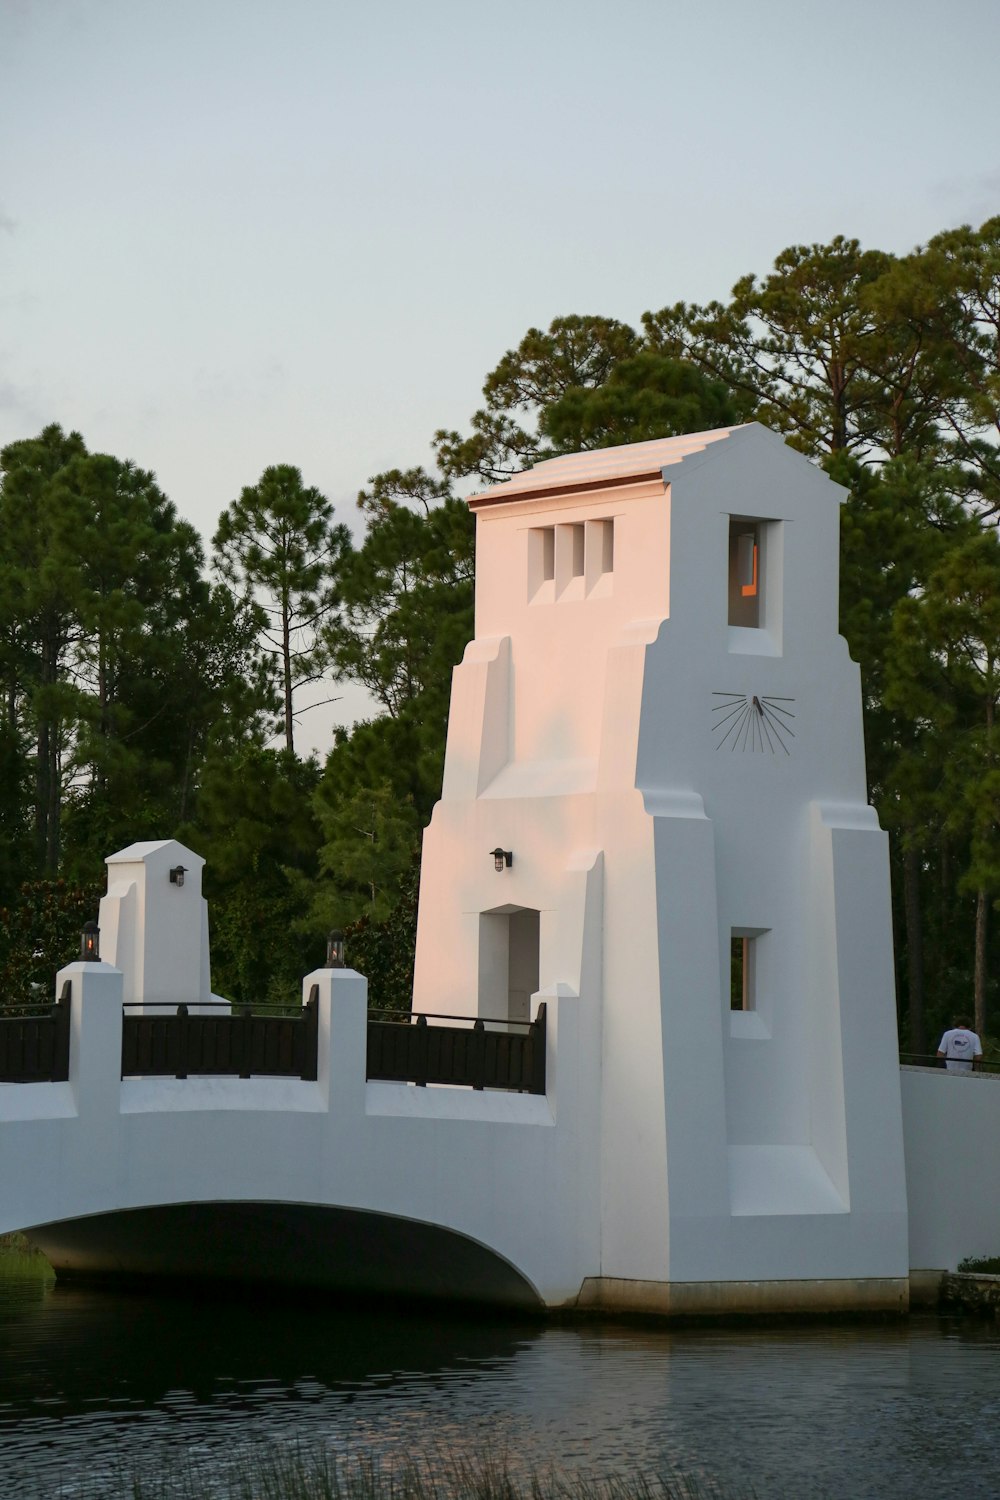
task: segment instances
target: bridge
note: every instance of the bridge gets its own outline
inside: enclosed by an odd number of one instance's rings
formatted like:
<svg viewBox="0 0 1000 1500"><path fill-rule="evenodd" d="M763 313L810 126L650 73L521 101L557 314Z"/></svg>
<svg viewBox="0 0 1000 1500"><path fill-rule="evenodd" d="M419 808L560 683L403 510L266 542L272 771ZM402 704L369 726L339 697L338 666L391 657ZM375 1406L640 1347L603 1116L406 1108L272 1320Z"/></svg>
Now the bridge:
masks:
<svg viewBox="0 0 1000 1500"><path fill-rule="evenodd" d="M33 1082L0 1084L0 1232L24 1228L62 1274L215 1277L481 1300L521 1306L558 1305L575 1297L583 1274L582 1246L574 1231L582 1138L574 1126L579 1027L563 1013L561 1090L553 1067L545 1094L530 1077L509 1081L511 1043L520 1054L559 1025L562 995L541 1002L541 1019L524 1034L372 1020L367 1015L366 981L349 970L323 970L309 976L302 1018L195 1016L134 1017L122 1008L122 973L106 963L77 963L59 974L61 997L53 1019L0 1021L3 1075L10 1079L15 1049ZM260 1048L293 1024L303 1029L305 1066L296 1077L279 1054L253 1061L238 1034L255 1030ZM64 1028L69 1050L63 1071L56 1043L51 1081L37 1079L42 1027ZM145 1066L207 1069L182 1076L122 1076L123 1066L139 1067L135 1041L149 1043ZM525 1203L549 1203L553 1218L543 1238ZM219 1058L221 1029L233 1030L237 1059ZM371 1078L379 1071L424 1074L404 1083ZM216 1030L215 1057L205 1057L205 1025ZM486 1080L435 1085L440 1074Z"/></svg>
<svg viewBox="0 0 1000 1500"><path fill-rule="evenodd" d="M580 1184L593 1143L581 1111L581 1074L594 1043L576 997L558 988L535 999L535 1019L525 1026L482 1019L368 1015L366 979L346 968L322 969L305 977L300 1016L234 1014L220 999L194 991L183 1000L133 999L158 934L151 891L142 889L150 930L130 936L131 972L102 961L70 963L57 977L58 999L47 1014L0 1020L0 1230L25 1230L62 1275L198 1277L477 1300L519 1307L558 1306L576 1299L587 1271L588 1237L579 1233ZM188 939L201 928L200 860L181 845L166 843L125 851L124 864L189 912ZM187 891L179 897L161 876L183 862L188 868ZM548 1222L540 1235L537 1212L544 1203Z"/></svg>

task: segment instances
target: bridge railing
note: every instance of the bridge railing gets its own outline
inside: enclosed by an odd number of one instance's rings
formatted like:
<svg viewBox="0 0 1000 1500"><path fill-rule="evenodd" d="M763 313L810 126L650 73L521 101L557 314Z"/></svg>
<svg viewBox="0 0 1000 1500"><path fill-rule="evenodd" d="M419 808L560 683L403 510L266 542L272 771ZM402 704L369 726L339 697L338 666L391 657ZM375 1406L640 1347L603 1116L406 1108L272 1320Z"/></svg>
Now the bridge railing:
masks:
<svg viewBox="0 0 1000 1500"><path fill-rule="evenodd" d="M69 1080L71 981L65 980L59 998L52 1006L36 1014L24 1014L0 1017L0 1083L60 1082Z"/></svg>
<svg viewBox="0 0 1000 1500"><path fill-rule="evenodd" d="M924 1053L900 1052L900 1064L905 1065L932 1068L945 1069L947 1060L934 1053ZM990 1060L980 1059L975 1068L976 1073L985 1073L993 1075L1000 1073L1000 1063L992 1056Z"/></svg>
<svg viewBox="0 0 1000 1500"><path fill-rule="evenodd" d="M318 986L313 986L310 996L299 1015L270 1015L250 1012L215 1014L191 1013L184 1003L172 1008L173 1014L130 1014L126 1005L122 1035L122 1076L232 1076L244 1078L261 1075L316 1080L318 1075Z"/></svg>
<svg viewBox="0 0 1000 1500"><path fill-rule="evenodd" d="M515 1023L421 1013L405 1013L395 1019L376 1019L390 1012L370 1012L368 1021L366 1078L373 1081L411 1082L419 1086L437 1084L544 1094L546 1089L546 1007L543 1001L533 1022Z"/></svg>

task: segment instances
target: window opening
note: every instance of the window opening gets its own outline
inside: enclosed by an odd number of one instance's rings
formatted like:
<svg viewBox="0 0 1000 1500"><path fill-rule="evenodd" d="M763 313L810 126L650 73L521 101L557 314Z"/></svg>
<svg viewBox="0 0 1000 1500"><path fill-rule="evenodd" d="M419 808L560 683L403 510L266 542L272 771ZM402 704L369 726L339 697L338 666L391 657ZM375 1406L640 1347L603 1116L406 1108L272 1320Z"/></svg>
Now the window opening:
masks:
<svg viewBox="0 0 1000 1500"><path fill-rule="evenodd" d="M731 517L729 533L729 556L728 621L731 626L757 628L761 625L762 571L762 524L758 521L747 520Z"/></svg>
<svg viewBox="0 0 1000 1500"><path fill-rule="evenodd" d="M545 585L554 585L555 571L555 527L531 528L528 534L528 599L544 599L547 595L552 598L552 588L545 590Z"/></svg>
<svg viewBox="0 0 1000 1500"><path fill-rule="evenodd" d="M583 524L574 524L569 528L571 533L571 577L584 577L585 561L585 528Z"/></svg>
<svg viewBox="0 0 1000 1500"><path fill-rule="evenodd" d="M543 581L553 580L555 576L555 534L554 527L540 529L542 577Z"/></svg>
<svg viewBox="0 0 1000 1500"><path fill-rule="evenodd" d="M600 564L599 571L603 574L612 573L614 565L614 521L609 519L598 522L600 545L599 560Z"/></svg>
<svg viewBox="0 0 1000 1500"><path fill-rule="evenodd" d="M756 938L733 934L731 938L730 951L730 1008L735 1011L749 1011L755 1009L754 977Z"/></svg>

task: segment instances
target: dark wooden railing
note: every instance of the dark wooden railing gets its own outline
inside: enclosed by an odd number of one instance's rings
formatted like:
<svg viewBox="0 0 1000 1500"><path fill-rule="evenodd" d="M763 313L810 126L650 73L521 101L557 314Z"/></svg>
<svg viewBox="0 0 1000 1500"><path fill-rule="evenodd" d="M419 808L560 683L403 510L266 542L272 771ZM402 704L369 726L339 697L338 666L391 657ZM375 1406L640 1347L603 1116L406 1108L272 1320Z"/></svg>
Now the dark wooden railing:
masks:
<svg viewBox="0 0 1000 1500"><path fill-rule="evenodd" d="M318 987L314 985L309 999L298 1016L252 1014L249 1010L239 1014L190 1014L187 1005L179 1005L173 1014L144 1014L123 1016L122 1076L172 1076L180 1079L195 1075L250 1077L260 1075L316 1080L318 1060Z"/></svg>
<svg viewBox="0 0 1000 1500"><path fill-rule="evenodd" d="M535 1022L519 1023L517 1031L509 1029L511 1023L477 1020L471 1024L458 1024L462 1018L417 1014L394 1020L368 1019L366 1076L370 1080L470 1086L478 1091L486 1088L545 1094L545 1006L542 1002ZM431 1024L450 1020L451 1025Z"/></svg>
<svg viewBox="0 0 1000 1500"><path fill-rule="evenodd" d="M9 1083L57 1082L69 1080L71 981L66 980L59 998L44 1014L0 1017L0 1082Z"/></svg>
<svg viewBox="0 0 1000 1500"><path fill-rule="evenodd" d="M314 985L308 1001L298 1015L234 1014L191 1014L183 1003L168 1013L123 1014L122 1076L277 1076L316 1080L318 1067L318 987ZM368 1016L366 1078L426 1085L439 1084L544 1094L546 1085L545 1003L532 1023L517 1023L411 1013L388 1020ZM59 1000L44 1014L0 1017L0 1083L66 1081L69 1075L71 981L65 981Z"/></svg>

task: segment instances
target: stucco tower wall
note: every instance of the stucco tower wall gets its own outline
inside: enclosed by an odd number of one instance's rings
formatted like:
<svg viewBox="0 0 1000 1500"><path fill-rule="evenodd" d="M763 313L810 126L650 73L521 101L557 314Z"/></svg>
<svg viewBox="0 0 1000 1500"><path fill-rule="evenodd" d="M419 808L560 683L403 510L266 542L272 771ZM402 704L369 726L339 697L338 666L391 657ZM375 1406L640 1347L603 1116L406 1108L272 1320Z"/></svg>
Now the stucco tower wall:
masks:
<svg viewBox="0 0 1000 1500"><path fill-rule="evenodd" d="M859 673L837 631L838 489L770 435L751 427L664 473L672 486L671 614L647 654L636 777L657 824L657 874L670 1220L670 1278L678 1281L906 1276L907 1255L886 844L866 799ZM727 626L726 603L729 516L752 516L766 522L763 626L751 632ZM719 731L719 706L738 694L781 703L787 732L772 743ZM729 944L734 929L758 933L755 1008L747 1013L729 1009Z"/></svg>

